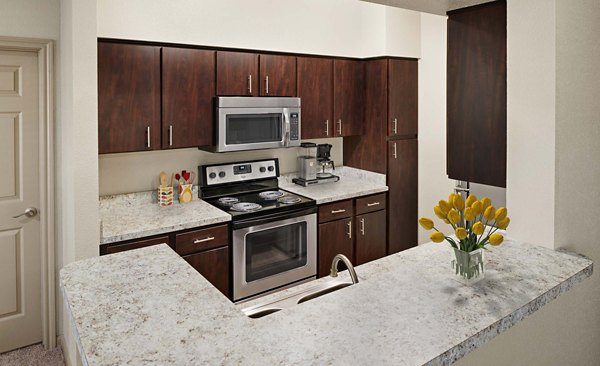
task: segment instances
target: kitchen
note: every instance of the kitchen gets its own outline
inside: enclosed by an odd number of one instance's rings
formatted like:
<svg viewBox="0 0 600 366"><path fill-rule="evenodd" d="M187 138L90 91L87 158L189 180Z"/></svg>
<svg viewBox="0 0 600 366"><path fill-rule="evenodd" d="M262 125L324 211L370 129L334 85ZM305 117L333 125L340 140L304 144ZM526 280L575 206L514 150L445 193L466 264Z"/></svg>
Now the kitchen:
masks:
<svg viewBox="0 0 600 366"><path fill-rule="evenodd" d="M445 119L445 36L446 23L443 17L416 13L394 8L383 8L361 3L351 5L334 2L321 8L317 15L307 9L307 15L290 5L300 20L304 16L323 26L302 30L307 34L293 45L265 30L247 30L240 21L227 25L232 31L215 33L217 19L209 19L215 15L232 10L214 4L206 20L195 20L196 32L185 32L185 25L178 29L165 23L175 24L168 16L183 17L182 12L172 8L163 19L156 19L157 9L141 10L133 4L112 7L108 4L100 5L87 20L99 26L93 38L134 40L141 42L157 42L176 46L193 44L215 49L222 47L230 49L321 55L362 59L387 54L419 59L418 77L419 179L418 207L426 216L436 197L446 195L455 184L446 177L444 150L445 132L439 121ZM196 148L135 153L121 153L96 156L98 163L99 190L95 197L131 192L154 191L158 184L158 173L162 170L169 173L185 169L196 172L199 165L203 165L277 158L284 176L296 171L297 148L245 153L228 153L225 161L221 154L207 153ZM331 185L345 182L344 176L347 142L351 137L334 137L324 139L310 138L305 141L332 145L331 155L341 180ZM87 233L99 221L91 215L75 215L70 223L82 223L81 232L73 234L74 238L100 235L100 227ZM84 244L73 249L70 260L98 256L98 245ZM94 189L87 186L72 186L75 201L82 205L79 209L86 210L85 202L91 202L89 189ZM92 155L82 151L83 160L74 158L64 149L65 165L77 167L88 158L93 160ZM339 13L341 5L347 13L336 25L342 32L332 30L329 20L333 13ZM243 40L227 40L228 34L242 34L250 32ZM241 7L239 12L247 14L263 13L259 10ZM401 39L392 37L403 32L407 34L417 34L420 36ZM65 77L86 78L75 69L71 74L64 72ZM84 141L98 141L96 136L89 136L82 130ZM136 24L132 15L126 21L122 14L137 14L140 22ZM334 33L338 38L333 40L321 35ZM72 47L90 47L74 42ZM197 195L191 204L199 203ZM102 223L102 234L108 228ZM302 98L302 114L306 103ZM69 203L65 200L63 208L68 208ZM429 241L419 237L419 243ZM86 95L85 88L78 91ZM162 132L163 139L169 134ZM322 17L320 21L311 16ZM83 22L83 18L73 22ZM73 38L85 36L77 34ZM266 7L257 5L260 10Z"/></svg>

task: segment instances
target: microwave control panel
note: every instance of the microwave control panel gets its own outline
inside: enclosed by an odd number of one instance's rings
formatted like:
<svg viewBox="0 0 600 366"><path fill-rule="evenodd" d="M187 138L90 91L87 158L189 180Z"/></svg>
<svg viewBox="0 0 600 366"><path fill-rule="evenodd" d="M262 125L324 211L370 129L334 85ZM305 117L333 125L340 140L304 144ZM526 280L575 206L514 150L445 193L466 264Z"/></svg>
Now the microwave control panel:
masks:
<svg viewBox="0 0 600 366"><path fill-rule="evenodd" d="M299 113L290 113L290 141L298 141L299 139L299 133L300 129L299 126Z"/></svg>

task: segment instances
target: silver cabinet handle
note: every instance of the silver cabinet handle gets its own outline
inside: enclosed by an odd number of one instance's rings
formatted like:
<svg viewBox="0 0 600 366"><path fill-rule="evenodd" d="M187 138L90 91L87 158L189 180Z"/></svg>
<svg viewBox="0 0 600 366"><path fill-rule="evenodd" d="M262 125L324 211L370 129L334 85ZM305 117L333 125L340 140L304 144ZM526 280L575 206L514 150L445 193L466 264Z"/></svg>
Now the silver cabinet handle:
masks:
<svg viewBox="0 0 600 366"><path fill-rule="evenodd" d="M266 87L266 94L269 94L269 79L268 74L265 79Z"/></svg>
<svg viewBox="0 0 600 366"><path fill-rule="evenodd" d="M214 237L209 237L211 236L201 239L194 240L193 244L197 244L205 242L211 241L215 239Z"/></svg>
<svg viewBox="0 0 600 366"><path fill-rule="evenodd" d="M169 127L169 146L172 146L173 142L173 137L172 135L173 127L171 124Z"/></svg>
<svg viewBox="0 0 600 366"><path fill-rule="evenodd" d="M374 202L372 203L367 203L368 208L369 207L376 206L380 204L380 202Z"/></svg>
<svg viewBox="0 0 600 366"><path fill-rule="evenodd" d="M29 207L22 213L12 217L14 218L18 218L22 216L25 216L29 218L35 217L38 213L38 209L34 207Z"/></svg>
<svg viewBox="0 0 600 366"><path fill-rule="evenodd" d="M394 159L397 159L397 145L398 144L394 143L394 150L393 155Z"/></svg>
<svg viewBox="0 0 600 366"><path fill-rule="evenodd" d="M289 118L289 111L286 107L283 110L283 116L285 133L284 140L284 147L289 147L290 140L291 124Z"/></svg>
<svg viewBox="0 0 600 366"><path fill-rule="evenodd" d="M397 118L394 118L393 123L393 133L396 134L397 134Z"/></svg>
<svg viewBox="0 0 600 366"><path fill-rule="evenodd" d="M151 147L151 143L150 126L147 126L147 148L150 148Z"/></svg>
<svg viewBox="0 0 600 366"><path fill-rule="evenodd" d="M347 225L348 225L348 233L347 233L349 238L352 238L351 234L352 230L352 221L349 221Z"/></svg>
<svg viewBox="0 0 600 366"><path fill-rule="evenodd" d="M361 228L360 230L362 235L364 236L365 234L365 222L364 218L360 220L361 222Z"/></svg>
<svg viewBox="0 0 600 366"><path fill-rule="evenodd" d="M340 118L338 121L338 129L339 135L342 135L342 121Z"/></svg>
<svg viewBox="0 0 600 366"><path fill-rule="evenodd" d="M337 210L332 210L331 213L333 214L346 212L346 210L344 209L339 209Z"/></svg>
<svg viewBox="0 0 600 366"><path fill-rule="evenodd" d="M249 75L248 78L248 88L249 94L252 94L252 75Z"/></svg>
<svg viewBox="0 0 600 366"><path fill-rule="evenodd" d="M329 122L328 118L325 122L326 127L325 132L326 132L326 136L329 136Z"/></svg>

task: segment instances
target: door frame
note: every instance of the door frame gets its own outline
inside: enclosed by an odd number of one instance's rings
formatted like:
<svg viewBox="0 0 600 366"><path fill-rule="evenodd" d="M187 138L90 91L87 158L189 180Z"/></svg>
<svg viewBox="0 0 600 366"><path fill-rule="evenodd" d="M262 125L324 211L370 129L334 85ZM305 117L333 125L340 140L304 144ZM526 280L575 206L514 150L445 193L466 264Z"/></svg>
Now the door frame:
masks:
<svg viewBox="0 0 600 366"><path fill-rule="evenodd" d="M8 51L34 52L38 55L39 99L38 111L40 124L39 129L39 163L40 185L40 233L42 253L42 276L41 280L42 288L42 311L43 333L42 338L44 346L48 349L56 347L56 293L55 246L54 236L55 228L54 205L54 59L53 52L54 44L52 40L30 38L0 37L0 50Z"/></svg>

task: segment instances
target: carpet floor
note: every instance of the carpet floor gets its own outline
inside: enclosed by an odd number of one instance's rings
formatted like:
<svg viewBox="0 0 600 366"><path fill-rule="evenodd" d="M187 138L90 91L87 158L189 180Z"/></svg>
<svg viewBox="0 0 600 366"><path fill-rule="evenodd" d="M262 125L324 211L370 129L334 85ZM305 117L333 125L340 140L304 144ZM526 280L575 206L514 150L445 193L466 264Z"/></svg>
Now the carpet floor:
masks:
<svg viewBox="0 0 600 366"><path fill-rule="evenodd" d="M23 365L32 366L64 366L65 363L61 347L57 347L49 351L44 348L42 344L34 344L36 345L29 346L5 353L0 354L0 366L19 366Z"/></svg>

